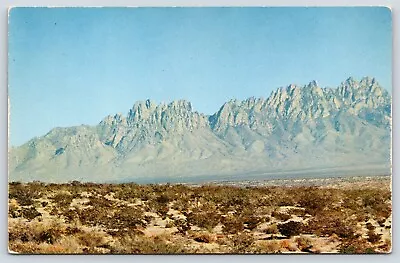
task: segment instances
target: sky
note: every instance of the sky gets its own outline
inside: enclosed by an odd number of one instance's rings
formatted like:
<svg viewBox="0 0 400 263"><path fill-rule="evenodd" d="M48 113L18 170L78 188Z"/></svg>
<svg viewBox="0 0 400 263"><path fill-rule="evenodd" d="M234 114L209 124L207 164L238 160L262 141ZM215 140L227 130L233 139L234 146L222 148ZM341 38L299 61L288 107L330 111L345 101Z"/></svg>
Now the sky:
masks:
<svg viewBox="0 0 400 263"><path fill-rule="evenodd" d="M95 125L108 115L118 113L126 114L136 101L150 99L158 103L181 99L191 101L194 110L207 114L214 114L223 103L231 99L245 99L252 96L267 98L276 88L293 84L304 85L315 79L321 87L336 87L350 76L359 79L365 76L375 77L382 86L391 92L392 86L392 25L390 10L384 7L302 8L275 7L271 8L230 8L12 8L9 14L9 54L8 85L10 101L10 144L17 147L35 136L42 136L55 127L66 127L84 124Z"/></svg>

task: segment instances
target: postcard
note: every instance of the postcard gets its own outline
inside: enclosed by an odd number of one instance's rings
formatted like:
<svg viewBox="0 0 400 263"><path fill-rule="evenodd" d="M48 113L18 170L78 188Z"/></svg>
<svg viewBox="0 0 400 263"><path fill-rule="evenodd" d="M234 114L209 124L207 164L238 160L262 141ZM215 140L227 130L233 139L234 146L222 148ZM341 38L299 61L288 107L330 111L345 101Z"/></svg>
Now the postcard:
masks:
<svg viewBox="0 0 400 263"><path fill-rule="evenodd" d="M127 7L82 8L15 7L9 10L8 81L10 108L9 142L8 211L9 252L17 254L267 254L334 253L345 254L390 253L392 249L391 137L392 133L392 26L391 9L384 7Z"/></svg>

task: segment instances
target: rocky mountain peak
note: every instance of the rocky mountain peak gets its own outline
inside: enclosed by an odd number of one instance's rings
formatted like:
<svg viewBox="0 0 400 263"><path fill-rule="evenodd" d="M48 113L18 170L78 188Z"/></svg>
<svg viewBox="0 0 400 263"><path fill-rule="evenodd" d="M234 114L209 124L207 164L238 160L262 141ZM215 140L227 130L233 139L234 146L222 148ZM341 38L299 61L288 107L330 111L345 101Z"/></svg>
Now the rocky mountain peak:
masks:
<svg viewBox="0 0 400 263"><path fill-rule="evenodd" d="M313 80L306 86L309 88L315 88L319 87L318 84L319 83L315 80Z"/></svg>
<svg viewBox="0 0 400 263"><path fill-rule="evenodd" d="M149 100L145 100L147 101L137 101L129 111L127 119L132 123L133 122L139 122L143 120L143 119L147 119L150 115L155 109L156 108L156 104Z"/></svg>
<svg viewBox="0 0 400 263"><path fill-rule="evenodd" d="M183 109L188 111L192 111L192 107L191 102L187 101L188 100L184 100L180 99L182 100L176 100L172 101L169 105L170 108L173 108L178 110Z"/></svg>
<svg viewBox="0 0 400 263"><path fill-rule="evenodd" d="M170 136L192 131L198 129L208 127L207 117L203 115L193 111L191 103L185 100L176 100L167 104L163 103L157 104L149 99L145 101L139 101L135 103L128 113L127 118L120 116L107 116L98 126L98 130L101 135L102 140L108 145L113 146L121 152L125 152L130 148L150 143L155 143Z"/></svg>
<svg viewBox="0 0 400 263"><path fill-rule="evenodd" d="M174 177L178 171L182 176L207 174L218 175L221 171L238 175L257 170L262 173L287 168L291 169L312 167L319 165L329 167L344 163L348 165L361 164L364 168L366 159L382 164L387 165L390 152L391 95L373 78L364 78L359 81L349 77L336 88L321 88L315 80L302 86L292 84L273 91L267 99L251 97L244 100L231 100L223 104L215 114L207 116L194 111L189 101L181 100L158 104L148 99L134 103L126 116L120 113L107 116L96 126L81 126L66 128L55 128L45 135L31 140L23 146L12 149L10 156L10 169L13 179L22 179L28 170L32 177L27 179L39 179L65 170L59 181L80 178L90 175L95 180L99 174L108 179L138 176L163 176L167 173Z"/></svg>
<svg viewBox="0 0 400 263"><path fill-rule="evenodd" d="M342 98L343 102L347 105L357 108L376 108L384 105L390 103L390 96L386 90L382 88L378 82L373 78L365 77L359 81L359 82L353 79L349 80L349 79L342 83L337 89L337 96Z"/></svg>

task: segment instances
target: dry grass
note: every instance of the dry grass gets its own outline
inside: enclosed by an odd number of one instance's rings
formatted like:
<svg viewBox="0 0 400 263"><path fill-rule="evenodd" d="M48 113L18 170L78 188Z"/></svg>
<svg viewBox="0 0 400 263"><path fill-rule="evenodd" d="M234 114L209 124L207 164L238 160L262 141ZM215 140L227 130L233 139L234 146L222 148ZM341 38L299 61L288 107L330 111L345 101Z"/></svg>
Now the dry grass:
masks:
<svg viewBox="0 0 400 263"><path fill-rule="evenodd" d="M298 186L294 187L244 187L205 185L197 187L178 185L97 184L73 182L69 184L45 184L36 182L27 184L17 183L9 183L9 250L20 253L71 254L78 253L105 254L162 254L197 253L315 253L323 252L356 253L386 253L391 251L391 194L388 188L376 187L355 187L351 188Z"/></svg>

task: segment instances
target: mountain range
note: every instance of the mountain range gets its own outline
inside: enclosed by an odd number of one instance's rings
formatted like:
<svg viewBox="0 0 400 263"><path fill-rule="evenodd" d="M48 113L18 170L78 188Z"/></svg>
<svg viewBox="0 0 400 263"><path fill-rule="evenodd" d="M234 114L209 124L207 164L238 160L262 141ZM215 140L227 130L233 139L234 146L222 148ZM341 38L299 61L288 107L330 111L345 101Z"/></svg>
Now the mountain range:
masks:
<svg viewBox="0 0 400 263"><path fill-rule="evenodd" d="M320 88L315 80L304 86L291 85L274 90L267 99L250 97L243 101L231 100L223 104L214 115L205 115L194 110L190 102L181 100L158 104L150 100L136 102L126 115L118 114L107 116L95 126L84 125L65 128L54 128L43 136L34 138L21 146L9 148L9 181L22 181L67 182L72 180L98 182L168 182L234 180L254 178L324 176L373 175L389 174L391 169L391 96L374 78L365 77L359 81L349 77L336 88Z"/></svg>

